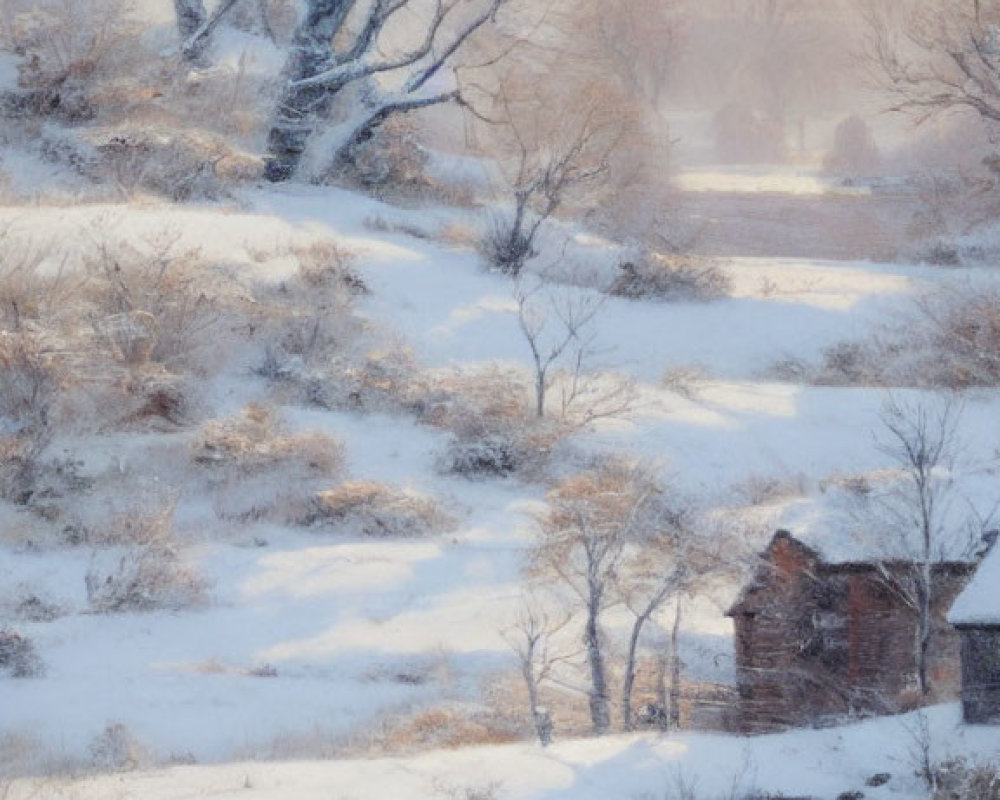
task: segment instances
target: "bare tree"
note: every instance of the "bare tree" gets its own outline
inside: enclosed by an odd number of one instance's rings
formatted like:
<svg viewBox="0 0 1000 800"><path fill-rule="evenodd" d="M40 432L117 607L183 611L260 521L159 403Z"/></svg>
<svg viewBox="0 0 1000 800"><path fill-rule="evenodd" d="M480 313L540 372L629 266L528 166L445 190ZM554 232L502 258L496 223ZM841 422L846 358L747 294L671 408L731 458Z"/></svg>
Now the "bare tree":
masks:
<svg viewBox="0 0 1000 800"><path fill-rule="evenodd" d="M574 427L584 427L599 419L625 415L633 408L637 395L636 383L631 377L617 373L601 372L595 369L599 354L592 326L606 299L598 294L568 287L558 287L539 281L531 285L519 281L515 286L514 298L517 306L518 325L531 354L536 417L543 418L549 409L548 396L554 385L558 390L558 415L562 422Z"/></svg>
<svg viewBox="0 0 1000 800"><path fill-rule="evenodd" d="M988 126L1000 125L1000 8L997 4L980 0L939 0L933 3L907 3L887 11L871 8L867 14L869 30L867 52L873 81L889 98L890 110L914 113L919 122L940 114L963 109L973 110Z"/></svg>
<svg viewBox="0 0 1000 800"><path fill-rule="evenodd" d="M221 21L241 0L220 0L210 15L207 11L203 0L174 0L175 15L181 42L180 52L186 60L194 64L200 64L204 59L205 51L210 43L212 34Z"/></svg>
<svg viewBox="0 0 1000 800"><path fill-rule="evenodd" d="M504 90L502 124L509 134L503 148L514 152L509 165L505 165L507 189L514 200L511 218L497 218L482 244L487 261L500 272L514 276L520 274L525 262L536 255L535 242L541 226L559 210L572 190L591 183L607 172L609 156L619 138L614 126L599 114L596 100L582 110L559 109L557 113L538 95L514 103Z"/></svg>
<svg viewBox="0 0 1000 800"><path fill-rule="evenodd" d="M470 3L457 0L432 0L429 11L419 0L371 0L367 5L356 0L308 0L306 11L293 36L273 124L269 134L267 176L274 181L285 181L295 173L312 132L327 118L336 99L349 87L363 87L346 119L338 123L329 144L334 163L349 161L351 149L367 139L389 117L448 102L463 102L457 79L447 77L454 59L479 29L494 21L505 0L478 0ZM396 33L406 24L407 45L392 47L387 34L398 21Z"/></svg>
<svg viewBox="0 0 1000 800"><path fill-rule="evenodd" d="M589 699L591 722L596 733L604 733L610 728L610 703L608 677L600 623L602 614L615 599L615 576L621 564L628 543L644 525L646 511L657 489L645 469L621 460L610 459L588 471L562 481L547 494L548 509L536 517L539 540L532 562L534 570L556 576L582 604L585 618L583 638L590 678Z"/></svg>
<svg viewBox="0 0 1000 800"><path fill-rule="evenodd" d="M515 8L523 23L516 47L501 62L502 68L476 73L476 87L492 102L486 115L490 123L474 129L491 161L500 167L496 195L511 207L496 218L482 245L486 259L498 270L515 275L534 254L536 235L554 215L565 212L586 220L588 226L618 240L640 236L661 225L665 207L673 201L668 178L671 141L664 109L667 73L675 58L679 1L632 0L608 13L607 4L594 0L547 0L545 4Z"/></svg>
<svg viewBox="0 0 1000 800"><path fill-rule="evenodd" d="M667 722L668 727L676 728L680 727L680 702L682 661L680 656L679 639L683 616L683 595L677 594L675 601L674 619L671 627L669 664L670 670L669 693L669 708Z"/></svg>
<svg viewBox="0 0 1000 800"><path fill-rule="evenodd" d="M519 327L530 350L532 358L536 416L540 418L546 414L546 394L552 383L555 369L565 363L574 363L581 370L590 341L585 332L603 306L604 297L591 293L554 290L541 281L531 287L519 283L514 290Z"/></svg>
<svg viewBox="0 0 1000 800"><path fill-rule="evenodd" d="M536 602L527 599L522 610L513 626L502 634L516 656L528 695L530 712L538 741L544 747L552 743L553 723L550 712L542 706L540 699L540 686L551 677L553 667L559 663L567 660L572 654L553 652L552 640L571 620L571 614L566 614L554 619Z"/></svg>
<svg viewBox="0 0 1000 800"><path fill-rule="evenodd" d="M711 563L703 552L704 545L694 531L689 508L668 495L663 487L657 487L649 502L644 522L617 575L617 581L624 604L633 616L624 668L621 698L621 713L623 730L633 730L632 701L640 643L645 626L671 599L677 603L676 623L679 628L681 595L693 589L697 579L705 574ZM671 672L677 662L675 640Z"/></svg>
<svg viewBox="0 0 1000 800"><path fill-rule="evenodd" d="M870 516L866 523L873 534L885 538L886 554L877 565L885 583L915 614L914 647L916 679L920 694L929 694L928 662L934 622L933 607L936 592L935 567L943 562L972 557L982 542L984 533L995 510L982 514L970 503L964 511L955 507L963 499L956 481L960 476L958 428L962 409L951 397L933 405L922 403L905 403L890 397L880 414L881 434L877 441L878 449L890 458L899 475L871 488L864 500Z"/></svg>
<svg viewBox="0 0 1000 800"><path fill-rule="evenodd" d="M674 595L672 620L667 631L655 621L651 621L650 628L652 633L650 646L654 648L655 662L657 666L656 683L656 714L652 721L662 730L675 729L680 727L680 710L681 680L683 665L680 653L679 641L682 627L684 603L686 596L682 591Z"/></svg>

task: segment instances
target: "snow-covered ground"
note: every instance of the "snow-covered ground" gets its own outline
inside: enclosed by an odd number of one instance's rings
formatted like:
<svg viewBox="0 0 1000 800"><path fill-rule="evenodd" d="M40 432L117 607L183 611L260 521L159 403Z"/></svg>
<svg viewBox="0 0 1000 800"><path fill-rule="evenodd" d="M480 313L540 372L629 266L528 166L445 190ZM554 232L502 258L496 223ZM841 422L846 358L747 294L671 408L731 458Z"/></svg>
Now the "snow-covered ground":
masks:
<svg viewBox="0 0 1000 800"><path fill-rule="evenodd" d="M929 741L934 760L960 754L974 761L993 757L1000 743L1000 729L989 727L967 728L961 725L957 705L930 708L925 718L931 734L929 740L918 735L921 725L916 716L890 717L835 729L802 731L750 738L705 734L616 736L558 743L546 750L529 744L468 748L430 753L416 757L276 763L243 762L216 766L188 766L68 782L59 779L16 783L8 797L13 800L42 796L81 800L179 800L183 798L236 796L250 800L323 800L330 798L416 800L439 798L498 800L633 800L656 798L776 796L830 798L857 791L874 800L918 800L927 796L916 771L920 768L918 741ZM886 781L877 787L866 785L875 775Z"/></svg>
<svg viewBox="0 0 1000 800"><path fill-rule="evenodd" d="M461 522L454 533L422 541L351 540L259 524L220 541L211 535L211 509L193 500L178 510L187 528L206 530L195 550L199 567L211 580L211 605L197 612L106 615L84 614L86 558L77 551L39 552L0 548L0 587L33 586L71 613L52 622L23 623L49 668L44 678L0 682L0 730L36 741L51 759L78 760L108 723L122 723L160 759L189 757L205 762L273 755L281 739L310 734L333 747L393 713L444 700L477 703L481 680L513 665L501 633L518 609L520 559L529 536L527 510L544 489L512 481L470 482L434 472L446 435L404 418L290 408L283 409L293 430L323 430L345 440L347 476L407 486L438 498ZM659 463L682 488L723 504L731 500L734 486L755 477L775 477L811 489L833 473L855 473L886 465L871 439L885 393L875 389L806 387L763 379L767 368L788 355L811 360L836 341L863 336L916 292L940 283L995 282L985 271L956 269L945 273L899 265L791 259L734 258L723 266L733 278L733 295L719 302L662 304L609 298L594 327L603 364L637 379L641 398L630 418L604 422L578 440L587 449L623 448ZM916 797L903 721L891 718L850 728L746 740L724 736L632 737L562 743L546 753L522 744L391 760L180 768L41 788L42 796L172 798L237 794L252 798L463 797L461 787L498 782L498 798L655 798L689 780L709 794L722 792L741 767L750 788L833 797L883 770L894 774L894 782L866 797ZM379 218L430 232L455 219L468 225L467 212L400 210L343 191L297 187L246 193L237 208L152 205L4 208L0 220L44 237L56 222L66 248L96 228L139 240L167 230L215 261L264 275L287 268L280 257L262 261L255 254L288 243L332 238L358 255L357 267L372 291L361 303L361 313L397 331L429 369L498 363L528 366L529 353L518 328L511 282L481 269L474 252L372 225ZM686 620L687 643L711 643L705 678L724 681L731 673L729 626L717 601L702 603ZM93 474L144 461L167 444L166 433L71 444ZM1000 440L997 394L983 391L970 398L963 423L972 457L991 459ZM810 180L702 173L685 178L700 190L753 191L812 191ZM961 729L951 706L934 710L934 729L954 747L996 748L1000 735ZM255 398L247 375L222 374L207 392L216 411L229 413ZM694 391L681 395L661 380L665 372L694 369ZM588 258L615 261L597 242ZM275 667L273 678L251 674L264 664ZM0 520L12 530L19 521L7 512Z"/></svg>
<svg viewBox="0 0 1000 800"><path fill-rule="evenodd" d="M816 169L790 167L776 170L772 165L736 167L726 165L717 167L710 166L682 171L677 177L676 185L684 191L696 191L731 193L775 193L799 195L838 194L863 196L871 193L869 188L845 185L843 181L823 175Z"/></svg>

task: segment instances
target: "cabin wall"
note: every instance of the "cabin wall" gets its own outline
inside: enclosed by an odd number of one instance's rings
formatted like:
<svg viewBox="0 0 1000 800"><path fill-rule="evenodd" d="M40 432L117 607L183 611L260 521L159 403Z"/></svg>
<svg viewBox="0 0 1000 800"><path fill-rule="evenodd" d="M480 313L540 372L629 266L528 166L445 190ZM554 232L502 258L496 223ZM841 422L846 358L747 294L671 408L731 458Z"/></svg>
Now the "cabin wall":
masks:
<svg viewBox="0 0 1000 800"><path fill-rule="evenodd" d="M960 631L962 658L962 695L963 715L966 722L973 724L1000 724L1000 627L986 628L967 628Z"/></svg>
<svg viewBox="0 0 1000 800"><path fill-rule="evenodd" d="M916 683L916 644L917 614L880 574L870 568L825 568L800 564L797 570L786 556L776 568L769 571L745 608L734 611L735 643L739 705L736 727L749 733L817 723L851 714L893 713L921 703ZM967 573L944 571L935 576L932 637L929 670L935 699L959 696L960 642L957 632L945 622L945 612L967 580Z"/></svg>

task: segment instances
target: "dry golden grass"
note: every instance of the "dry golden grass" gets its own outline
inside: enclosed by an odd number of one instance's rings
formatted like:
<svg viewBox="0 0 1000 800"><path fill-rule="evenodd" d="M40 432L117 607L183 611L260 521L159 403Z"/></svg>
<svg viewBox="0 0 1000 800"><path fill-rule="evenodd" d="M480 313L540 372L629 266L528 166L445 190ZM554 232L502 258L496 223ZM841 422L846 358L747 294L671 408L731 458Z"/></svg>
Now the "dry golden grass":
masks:
<svg viewBox="0 0 1000 800"><path fill-rule="evenodd" d="M337 473L343 462L343 447L339 442L320 432L289 434L285 432L279 418L273 410L259 404L251 404L233 417L205 422L197 432L193 449L193 461L212 468L227 467L246 474L258 473L282 467L297 466L308 474L327 476Z"/></svg>
<svg viewBox="0 0 1000 800"><path fill-rule="evenodd" d="M399 488L368 481L353 481L317 494L305 520L307 524L331 524L342 525L363 535L375 537L419 537L447 531L455 526L455 522L433 499Z"/></svg>
<svg viewBox="0 0 1000 800"><path fill-rule="evenodd" d="M404 753L434 749L473 746L506 744L522 740L524 736L523 731L511 725L509 721L487 712L471 710L460 706L439 706L384 720L379 727L369 732L367 746L361 749L371 752Z"/></svg>
<svg viewBox="0 0 1000 800"><path fill-rule="evenodd" d="M475 251L482 238L482 233L473 225L452 220L446 223L437 230L435 237L437 241L454 248Z"/></svg>

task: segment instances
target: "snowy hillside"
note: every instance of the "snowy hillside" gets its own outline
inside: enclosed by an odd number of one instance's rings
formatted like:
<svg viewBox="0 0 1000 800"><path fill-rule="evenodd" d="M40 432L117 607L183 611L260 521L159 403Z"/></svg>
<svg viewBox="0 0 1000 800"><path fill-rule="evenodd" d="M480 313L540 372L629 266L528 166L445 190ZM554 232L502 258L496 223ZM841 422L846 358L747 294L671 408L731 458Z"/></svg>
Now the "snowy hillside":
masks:
<svg viewBox="0 0 1000 800"><path fill-rule="evenodd" d="M924 800L995 778L1000 727L964 724L958 693L925 686L929 580L939 561L978 563L1000 521L1000 303L990 138L941 126L910 143L889 123L866 121L869 98L839 55L866 20L808 1L780 13L642 0L614 15L592 0L556 0L549 12L519 0L325 2L0 0L0 799L155 800L237 795L253 799L676 800ZM758 555L781 527L834 564L911 570L898 623L914 627L916 667L903 696L859 705L854 685L833 687L842 704L803 729L750 737L737 711L750 699L728 609L761 568ZM791 609L820 632L835 625L826 609ZM997 593L988 566L971 584L980 605ZM776 649L798 656L815 644L806 634ZM774 69L776 41L797 69ZM798 46L812 30L824 31L815 53Z"/></svg>

